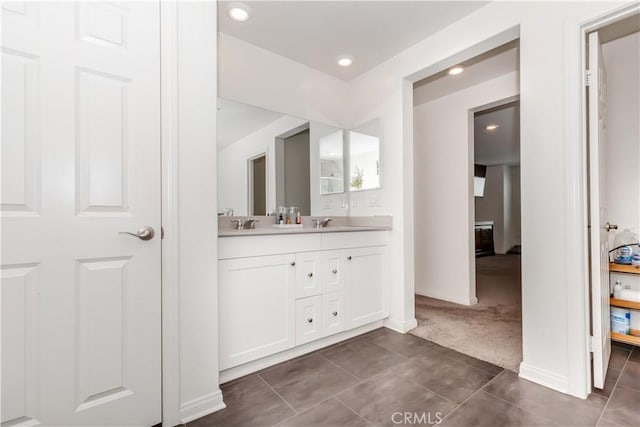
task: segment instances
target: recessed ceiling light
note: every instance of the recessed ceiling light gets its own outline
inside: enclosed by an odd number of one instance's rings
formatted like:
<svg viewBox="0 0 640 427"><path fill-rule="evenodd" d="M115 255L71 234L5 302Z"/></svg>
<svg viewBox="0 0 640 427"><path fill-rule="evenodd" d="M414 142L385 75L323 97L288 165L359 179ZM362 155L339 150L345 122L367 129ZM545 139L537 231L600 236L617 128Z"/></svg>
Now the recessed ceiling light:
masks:
<svg viewBox="0 0 640 427"><path fill-rule="evenodd" d="M343 56L339 58L338 59L338 64L343 67L347 67L353 64L353 59L349 56Z"/></svg>
<svg viewBox="0 0 640 427"><path fill-rule="evenodd" d="M457 75L461 74L464 70L465 69L461 66L457 66L452 68L448 71L449 76L450 75Z"/></svg>
<svg viewBox="0 0 640 427"><path fill-rule="evenodd" d="M246 22L249 18L249 13L250 9L247 5L240 3L234 2L230 3L227 9L227 13L229 17L236 21L241 22Z"/></svg>
<svg viewBox="0 0 640 427"><path fill-rule="evenodd" d="M490 124L485 127L485 128L487 131L491 131L495 130L500 127L499 126L498 124Z"/></svg>

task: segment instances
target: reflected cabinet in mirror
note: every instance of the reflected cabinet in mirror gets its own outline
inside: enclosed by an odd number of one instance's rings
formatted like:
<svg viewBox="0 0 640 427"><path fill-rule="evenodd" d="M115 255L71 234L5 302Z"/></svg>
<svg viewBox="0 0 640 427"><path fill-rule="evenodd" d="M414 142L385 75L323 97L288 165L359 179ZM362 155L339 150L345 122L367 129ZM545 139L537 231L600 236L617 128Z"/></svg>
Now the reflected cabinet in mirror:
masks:
<svg viewBox="0 0 640 427"><path fill-rule="evenodd" d="M380 146L380 119L375 119L349 131L349 166L350 170L349 185L349 191L355 191L377 189L381 187Z"/></svg>
<svg viewBox="0 0 640 427"><path fill-rule="evenodd" d="M265 215L277 213L280 206L297 207L302 215L324 215L322 195L345 192L343 129L303 119L224 99L218 99L218 204L221 215Z"/></svg>

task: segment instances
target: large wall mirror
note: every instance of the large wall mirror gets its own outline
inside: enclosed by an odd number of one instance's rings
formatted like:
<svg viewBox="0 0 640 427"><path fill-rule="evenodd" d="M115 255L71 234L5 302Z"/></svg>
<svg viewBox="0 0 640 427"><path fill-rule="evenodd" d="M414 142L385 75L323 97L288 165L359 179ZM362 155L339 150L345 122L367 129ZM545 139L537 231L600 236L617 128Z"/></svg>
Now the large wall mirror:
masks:
<svg viewBox="0 0 640 427"><path fill-rule="evenodd" d="M380 145L380 136L381 132L380 119L375 119L361 125L356 128L349 131L349 165L350 169L349 190L354 191L377 189L381 187Z"/></svg>
<svg viewBox="0 0 640 427"><path fill-rule="evenodd" d="M334 201L328 203L322 199L345 192L344 131L336 127L255 107L238 102L220 98L218 102L218 198L219 214L250 215L265 215L277 212L280 206L296 206L303 215L347 214L347 203L342 201L343 210L329 209Z"/></svg>
<svg viewBox="0 0 640 427"><path fill-rule="evenodd" d="M348 131L337 127L256 107L227 99L218 98L218 198L219 214L246 216L275 214L281 206L289 207L296 206L304 216L349 215L349 192L381 188L380 147L380 119L372 120Z"/></svg>

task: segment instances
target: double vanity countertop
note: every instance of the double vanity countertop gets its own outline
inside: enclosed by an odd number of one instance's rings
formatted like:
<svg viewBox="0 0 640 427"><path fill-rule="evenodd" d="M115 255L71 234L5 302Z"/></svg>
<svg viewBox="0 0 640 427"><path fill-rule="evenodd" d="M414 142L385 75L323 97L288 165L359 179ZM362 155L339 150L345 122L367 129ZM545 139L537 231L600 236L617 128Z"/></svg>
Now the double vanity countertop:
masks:
<svg viewBox="0 0 640 427"><path fill-rule="evenodd" d="M306 216L302 218L302 223L303 227L279 228L274 228L275 222L275 216L220 216L218 236L223 237L296 234L317 233L354 232L365 231L392 230L392 216L352 216L348 217L344 216L329 216L325 217L313 216ZM239 230L236 229L234 220L238 220L245 221L250 218L256 220L255 228ZM332 218L327 227L315 228L313 219L323 219L326 218Z"/></svg>

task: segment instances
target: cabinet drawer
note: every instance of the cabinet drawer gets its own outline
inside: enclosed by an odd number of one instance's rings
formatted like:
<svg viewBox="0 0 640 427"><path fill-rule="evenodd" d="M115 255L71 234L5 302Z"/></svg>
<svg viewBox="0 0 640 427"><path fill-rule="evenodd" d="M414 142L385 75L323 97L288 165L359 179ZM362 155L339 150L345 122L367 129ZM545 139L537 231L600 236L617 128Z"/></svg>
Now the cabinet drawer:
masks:
<svg viewBox="0 0 640 427"><path fill-rule="evenodd" d="M328 293L336 291L340 291L344 289L346 274L346 255L345 251L339 250L329 251L324 252L322 262L322 289L323 293Z"/></svg>
<svg viewBox="0 0 640 427"><path fill-rule="evenodd" d="M345 322L348 317L345 312L346 307L345 300L345 295L343 291L339 291L322 295L322 309L323 317L322 322L323 336L328 336L345 330Z"/></svg>
<svg viewBox="0 0 640 427"><path fill-rule="evenodd" d="M317 252L311 252L309 253L299 253L295 255L296 277L296 299L322 294L321 263L322 255Z"/></svg>
<svg viewBox="0 0 640 427"><path fill-rule="evenodd" d="M296 345L300 345L320 338L322 337L322 317L321 313L322 301L322 296L316 296L296 300Z"/></svg>

